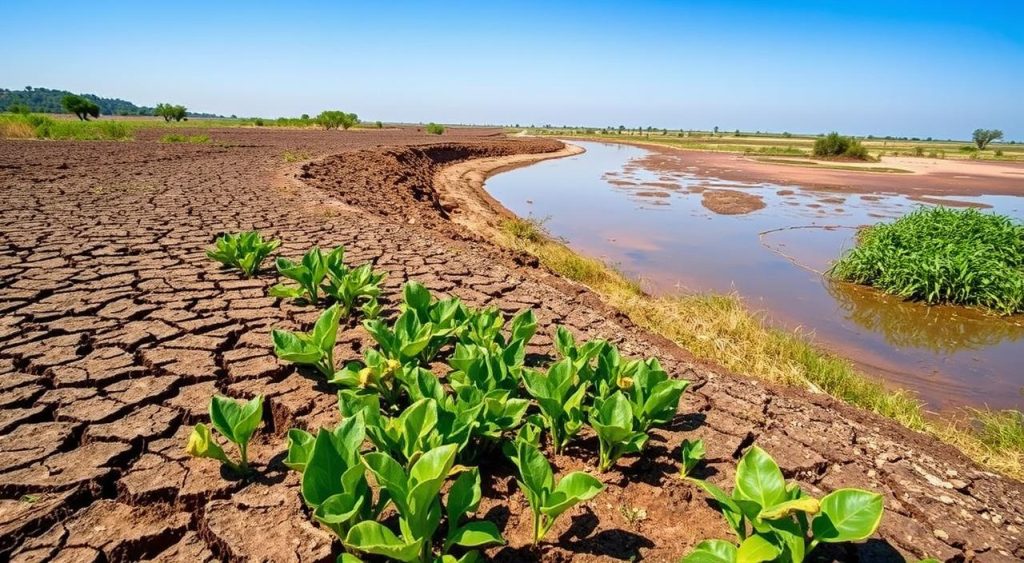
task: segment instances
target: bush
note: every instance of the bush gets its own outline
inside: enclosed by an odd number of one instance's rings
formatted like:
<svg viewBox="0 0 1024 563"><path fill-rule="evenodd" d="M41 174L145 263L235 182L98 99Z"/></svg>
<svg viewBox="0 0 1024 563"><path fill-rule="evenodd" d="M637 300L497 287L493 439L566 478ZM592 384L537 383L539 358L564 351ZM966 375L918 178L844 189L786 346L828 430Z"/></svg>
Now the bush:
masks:
<svg viewBox="0 0 1024 563"><path fill-rule="evenodd" d="M426 131L428 134L441 135L445 132L445 127L439 124L431 122L426 125Z"/></svg>
<svg viewBox="0 0 1024 563"><path fill-rule="evenodd" d="M179 122L186 118L187 108L180 105L173 105L165 103L159 103L154 110L154 115L164 118L166 122L170 122L172 120Z"/></svg>
<svg viewBox="0 0 1024 563"><path fill-rule="evenodd" d="M848 137L840 135L836 132L832 132L827 135L816 139L813 148L813 155L817 157L831 158L842 157L853 158L863 160L868 160L868 155L867 150L858 140Z"/></svg>
<svg viewBox="0 0 1024 563"><path fill-rule="evenodd" d="M341 111L323 111L318 116L316 120L317 124L328 130L340 128L346 130L360 122L357 115L353 113L348 113Z"/></svg>
<svg viewBox="0 0 1024 563"><path fill-rule="evenodd" d="M874 225L861 231L857 245L830 268L830 274L837 279L874 286L888 293L929 303L947 303L983 307L1005 315L1024 312L1024 226L1004 216L981 213L974 209L954 210L939 207L917 210L891 223Z"/></svg>
<svg viewBox="0 0 1024 563"><path fill-rule="evenodd" d="M98 105L83 97L71 94L63 96L61 102L62 106L67 112L75 114L80 120L87 121L90 116L98 118L100 109Z"/></svg>

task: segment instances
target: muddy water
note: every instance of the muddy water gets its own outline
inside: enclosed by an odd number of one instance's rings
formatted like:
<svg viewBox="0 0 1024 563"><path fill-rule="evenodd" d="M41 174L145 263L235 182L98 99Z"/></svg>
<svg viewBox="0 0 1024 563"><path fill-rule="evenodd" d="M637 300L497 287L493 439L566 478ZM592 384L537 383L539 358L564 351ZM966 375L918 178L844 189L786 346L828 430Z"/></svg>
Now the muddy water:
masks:
<svg viewBox="0 0 1024 563"><path fill-rule="evenodd" d="M764 311L772 324L811 332L818 345L853 359L864 372L916 392L936 410L967 404L1000 408L1024 408L1024 317L998 318L952 307L929 307L896 299L866 288L829 281L823 274L831 260L850 247L857 226L893 219L923 204L900 195L840 193L764 183L750 184L697 175L687 170L651 170L643 165L649 151L634 146L580 142L588 151L578 156L542 162L488 179L487 190L517 215L545 218L548 230L583 253L602 258L642 281L654 293L738 291L751 308ZM1009 196L956 197L954 201L986 207L1019 219L1024 218L1024 198ZM704 199L708 192L740 192L735 208Z"/></svg>

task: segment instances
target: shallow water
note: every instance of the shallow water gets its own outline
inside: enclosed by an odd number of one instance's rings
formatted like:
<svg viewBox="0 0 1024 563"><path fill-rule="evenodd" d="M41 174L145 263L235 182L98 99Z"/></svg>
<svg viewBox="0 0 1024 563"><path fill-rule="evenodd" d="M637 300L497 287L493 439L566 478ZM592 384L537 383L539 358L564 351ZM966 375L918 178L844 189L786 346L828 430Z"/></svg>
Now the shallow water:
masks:
<svg viewBox="0 0 1024 563"><path fill-rule="evenodd" d="M485 184L490 194L518 215L546 218L546 228L578 251L603 259L642 281L647 289L656 293L737 291L753 309L766 311L770 321L781 326L812 331L818 345L853 359L866 373L915 391L935 410L961 405L1022 408L1024 399L1024 317L997 318L956 307L931 307L902 301L866 288L829 281L820 274L848 247L858 226L894 218L924 204L896 194L854 194L764 183L752 184L698 176L687 170L653 170L643 166L647 150L634 146L572 141L588 151L578 156L546 161L495 176ZM744 214L726 215L713 212L702 205L702 189L740 190L762 198L765 208ZM1024 215L1024 198L1012 196L956 197L956 201L986 206L1020 220Z"/></svg>

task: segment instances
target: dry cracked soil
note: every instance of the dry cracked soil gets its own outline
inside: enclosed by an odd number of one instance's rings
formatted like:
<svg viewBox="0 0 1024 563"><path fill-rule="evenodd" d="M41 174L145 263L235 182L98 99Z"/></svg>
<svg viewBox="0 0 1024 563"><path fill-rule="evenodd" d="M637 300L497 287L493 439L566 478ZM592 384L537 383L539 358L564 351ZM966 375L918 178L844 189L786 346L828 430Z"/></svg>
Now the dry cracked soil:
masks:
<svg viewBox="0 0 1024 563"><path fill-rule="evenodd" d="M210 145L162 144L157 131L143 131L135 142L0 141L0 487L0 561L223 561L333 562L341 545L311 521L298 493L299 476L284 467L285 434L290 427L317 428L338 423L335 391L316 377L274 358L268 334L271 327L309 329L318 311L269 298L266 289L277 281L271 267L247 281L203 256L218 233L256 228L284 241L279 253L296 257L310 247L345 245L352 261L370 261L389 274L384 287L390 314L402 282L416 278L438 294L454 294L474 306L496 306L509 313L533 307L542 326L529 351L539 359L551 354L552 326L563 323L581 337L608 337L629 357L657 355L672 375L694 382L671 426L656 430L649 449L601 476L608 490L563 518L539 548L529 546L530 512L507 461L487 458L482 467L484 498L480 511L502 529L509 545L486 552L498 561L676 560L701 539L728 536L727 527L696 487L678 478L679 443L685 438L703 438L709 449L704 476L730 488L737 457L755 441L777 458L786 475L818 494L847 485L883 492L887 511L876 536L865 543L819 550L818 559L850 561L898 561L928 556L946 560L1009 561L1024 558L1024 485L989 473L947 446L821 396L768 385L693 361L684 350L638 329L588 290L547 273L528 258L506 254L448 219L459 210L440 203L433 181L442 166L474 158L558 150L557 141L511 140L485 130L454 130L440 139L412 129L360 132L229 129L212 131ZM256 471L249 479L234 478L211 461L187 458L183 449L191 424L204 420L210 395L217 392L243 398L265 393L268 407L253 449ZM557 472L595 469L597 440L586 433L562 456L550 455ZM364 330L351 320L339 335L338 361L354 360L370 341ZM312 162L287 164L284 152L308 155Z"/></svg>

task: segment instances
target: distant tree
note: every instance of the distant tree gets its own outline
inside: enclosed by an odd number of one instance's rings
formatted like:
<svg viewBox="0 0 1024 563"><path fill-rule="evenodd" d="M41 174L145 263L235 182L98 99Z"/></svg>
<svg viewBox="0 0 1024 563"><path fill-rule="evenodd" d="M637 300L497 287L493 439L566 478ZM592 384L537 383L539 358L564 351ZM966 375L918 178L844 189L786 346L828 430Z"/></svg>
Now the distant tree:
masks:
<svg viewBox="0 0 1024 563"><path fill-rule="evenodd" d="M717 126L715 126L713 130L714 134L718 135L717 134L719 133L719 127Z"/></svg>
<svg viewBox="0 0 1024 563"><path fill-rule="evenodd" d="M7 111L11 113L17 114L21 114L25 115L30 113L30 107L23 103L13 103L7 107Z"/></svg>
<svg viewBox="0 0 1024 563"><path fill-rule="evenodd" d="M441 135L445 132L445 126L435 123L431 122L426 125L426 131L428 134Z"/></svg>
<svg viewBox="0 0 1024 563"><path fill-rule="evenodd" d="M979 150L984 150L989 143L1003 138L1003 131L996 129L989 130L987 129L976 129L973 133L973 140Z"/></svg>
<svg viewBox="0 0 1024 563"><path fill-rule="evenodd" d="M734 136L740 136L740 130L738 129L736 129L734 133Z"/></svg>
<svg viewBox="0 0 1024 563"><path fill-rule="evenodd" d="M61 105L67 112L75 114L81 120L88 120L90 116L98 118L100 109L98 105L81 96L70 94L64 96L61 101Z"/></svg>
<svg viewBox="0 0 1024 563"><path fill-rule="evenodd" d="M836 132L832 132L827 135L822 136L815 140L812 151L814 156L821 157L845 157L866 160L868 155L866 150L859 141L853 138L840 135Z"/></svg>
<svg viewBox="0 0 1024 563"><path fill-rule="evenodd" d="M382 121L379 120L375 122L375 126L377 129L381 129L383 128L383 124Z"/></svg>
<svg viewBox="0 0 1024 563"><path fill-rule="evenodd" d="M167 123L172 120L179 122L186 118L187 108L180 105L173 105L166 103L159 103L154 110L153 114L156 116L163 117Z"/></svg>
<svg viewBox="0 0 1024 563"><path fill-rule="evenodd" d="M300 118L303 120L308 120L310 119L310 115L303 113Z"/></svg>
<svg viewBox="0 0 1024 563"><path fill-rule="evenodd" d="M348 113L336 110L322 111L317 117L316 122L327 130L341 128L345 131L359 122L357 115L353 113Z"/></svg>

